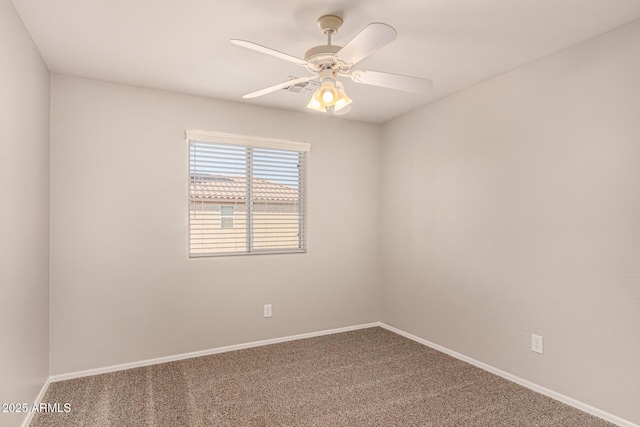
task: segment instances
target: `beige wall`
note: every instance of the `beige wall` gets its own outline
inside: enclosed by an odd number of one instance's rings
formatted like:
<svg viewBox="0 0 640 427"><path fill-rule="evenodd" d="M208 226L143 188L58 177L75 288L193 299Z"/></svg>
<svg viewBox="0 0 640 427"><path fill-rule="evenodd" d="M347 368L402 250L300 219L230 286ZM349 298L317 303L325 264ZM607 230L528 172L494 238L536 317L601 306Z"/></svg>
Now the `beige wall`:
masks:
<svg viewBox="0 0 640 427"><path fill-rule="evenodd" d="M234 344L377 321L379 317L378 206L380 139L379 126L291 112L62 76L52 75L52 142L51 375L59 374ZM188 147L183 134L188 128L308 142L312 144L308 168L308 252L304 254L242 256L198 259L188 259ZM273 318L263 319L262 305L273 303Z"/></svg>
<svg viewBox="0 0 640 427"><path fill-rule="evenodd" d="M49 189L49 75L47 69L12 5L9 0L0 0L0 320L0 402L32 403L48 377ZM0 426L19 425L25 414L0 414Z"/></svg>
<svg viewBox="0 0 640 427"><path fill-rule="evenodd" d="M555 55L493 79L386 124L383 128L382 246L383 251L382 318L384 322L508 372L640 424L640 50L640 20ZM530 334L544 335L545 351L543 356L530 351Z"/></svg>

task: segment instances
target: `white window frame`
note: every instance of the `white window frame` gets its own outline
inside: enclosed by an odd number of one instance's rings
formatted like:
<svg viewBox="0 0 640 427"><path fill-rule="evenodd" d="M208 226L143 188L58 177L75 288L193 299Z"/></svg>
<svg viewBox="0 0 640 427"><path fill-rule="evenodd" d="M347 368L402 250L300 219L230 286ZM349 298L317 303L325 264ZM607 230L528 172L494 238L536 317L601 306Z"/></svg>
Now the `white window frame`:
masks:
<svg viewBox="0 0 640 427"><path fill-rule="evenodd" d="M187 251L190 258L202 258L226 256L271 254L296 253L307 253L307 214L306 210L307 176L306 166L308 161L306 156L311 148L311 144L303 142L291 141L278 139L264 138L198 130L187 130L185 134L188 147L191 141L240 146L250 148L261 148L287 150L304 153L304 163L300 178L300 215L301 221L299 235L299 248L251 251L252 242L247 242L247 251L239 252L206 253L198 254L191 253L190 237L191 233L191 214L189 214L189 234ZM191 205L191 194L188 190L189 210ZM191 171L189 166L188 177L191 183ZM250 211L247 215L251 215Z"/></svg>

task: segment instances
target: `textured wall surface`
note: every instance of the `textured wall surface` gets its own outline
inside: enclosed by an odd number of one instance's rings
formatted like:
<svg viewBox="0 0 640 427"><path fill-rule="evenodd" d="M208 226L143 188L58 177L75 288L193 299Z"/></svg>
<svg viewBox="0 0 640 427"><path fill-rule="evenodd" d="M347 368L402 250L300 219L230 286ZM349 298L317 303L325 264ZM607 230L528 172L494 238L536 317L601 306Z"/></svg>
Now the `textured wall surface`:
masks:
<svg viewBox="0 0 640 427"><path fill-rule="evenodd" d="M640 22L635 22L555 55L500 76L383 125L382 246L383 250L382 317L384 322L528 380L639 424L640 420L640 216ZM545 352L543 356L530 351L531 333L545 337Z"/></svg>
<svg viewBox="0 0 640 427"><path fill-rule="evenodd" d="M51 375L59 374L259 340L377 321L379 316L378 205L380 146L380 126L201 98L56 75L52 77L52 146ZM263 255L189 259L187 251L188 223L188 149L184 133L186 128L301 141L312 143L308 167L308 250L307 254ZM273 304L273 318L263 319L263 304Z"/></svg>
<svg viewBox="0 0 640 427"><path fill-rule="evenodd" d="M0 0L0 325L2 329L0 339L0 403L33 403L48 375L49 229L49 72L9 0ZM0 425L18 425L25 418L23 414L0 413Z"/></svg>

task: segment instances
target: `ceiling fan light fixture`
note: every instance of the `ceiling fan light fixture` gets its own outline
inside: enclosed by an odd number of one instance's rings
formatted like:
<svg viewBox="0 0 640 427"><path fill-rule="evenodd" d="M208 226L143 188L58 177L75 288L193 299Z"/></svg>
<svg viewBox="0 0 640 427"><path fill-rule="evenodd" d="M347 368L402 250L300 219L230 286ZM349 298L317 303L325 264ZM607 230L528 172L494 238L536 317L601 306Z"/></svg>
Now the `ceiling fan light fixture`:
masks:
<svg viewBox="0 0 640 427"><path fill-rule="evenodd" d="M333 106L334 112L338 112L353 102L347 95L344 89L344 85L340 82L336 82L336 86L338 95L337 99Z"/></svg>

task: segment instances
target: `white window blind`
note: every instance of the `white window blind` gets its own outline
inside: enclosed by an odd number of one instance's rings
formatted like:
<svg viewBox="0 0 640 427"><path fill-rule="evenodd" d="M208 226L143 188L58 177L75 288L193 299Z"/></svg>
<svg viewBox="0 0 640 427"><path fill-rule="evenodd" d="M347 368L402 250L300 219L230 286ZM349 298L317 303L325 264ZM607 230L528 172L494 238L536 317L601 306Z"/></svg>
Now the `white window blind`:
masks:
<svg viewBox="0 0 640 427"><path fill-rule="evenodd" d="M198 132L186 135L189 141L190 159L189 244L190 257L247 254L293 252L306 252L306 169L308 144L291 142L290 148L287 141L275 141L270 148L269 140L237 137L227 135Z"/></svg>

